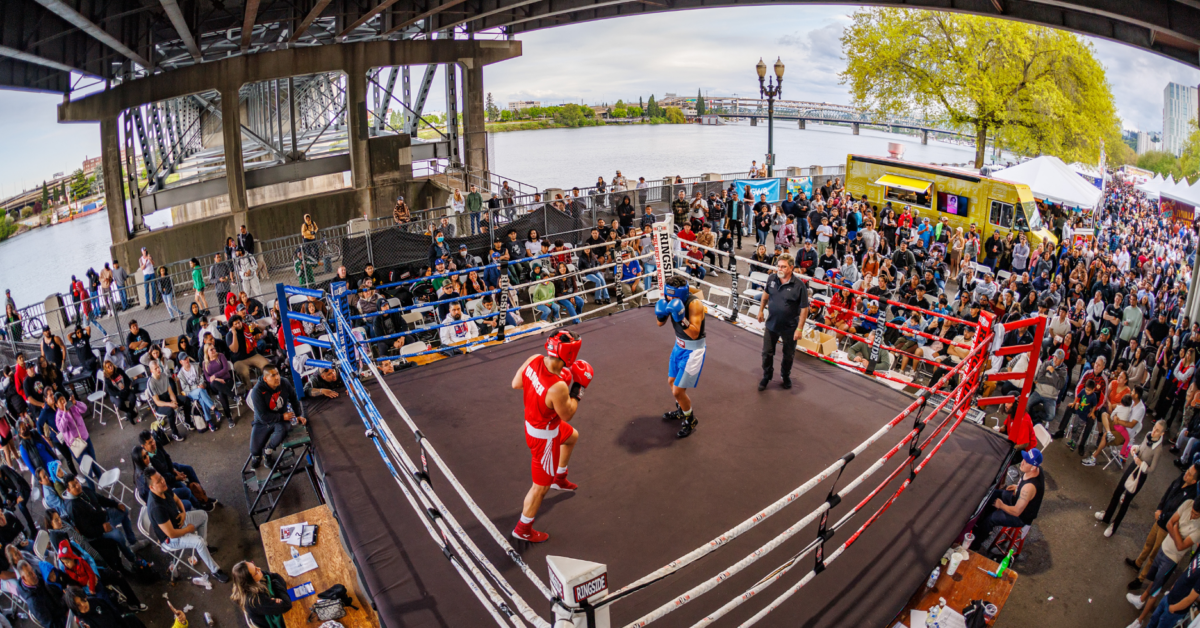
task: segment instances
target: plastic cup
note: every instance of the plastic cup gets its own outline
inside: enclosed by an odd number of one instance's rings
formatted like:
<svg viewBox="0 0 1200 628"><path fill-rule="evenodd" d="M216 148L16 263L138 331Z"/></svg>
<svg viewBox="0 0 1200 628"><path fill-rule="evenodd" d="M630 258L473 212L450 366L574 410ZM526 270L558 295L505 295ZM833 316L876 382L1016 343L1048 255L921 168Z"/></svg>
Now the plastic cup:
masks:
<svg viewBox="0 0 1200 628"><path fill-rule="evenodd" d="M985 613L985 620L989 625L993 622L998 611L997 607L993 604L990 603L985 605L984 609Z"/></svg>

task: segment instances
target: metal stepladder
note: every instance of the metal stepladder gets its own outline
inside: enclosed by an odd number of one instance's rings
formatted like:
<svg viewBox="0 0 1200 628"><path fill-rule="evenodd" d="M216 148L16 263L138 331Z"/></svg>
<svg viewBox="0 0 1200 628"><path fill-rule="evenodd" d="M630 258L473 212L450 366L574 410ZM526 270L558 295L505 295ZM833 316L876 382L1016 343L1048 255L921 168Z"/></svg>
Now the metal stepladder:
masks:
<svg viewBox="0 0 1200 628"><path fill-rule="evenodd" d="M242 470L243 487L251 520L256 527L260 524L256 516L266 513L264 522L271 519L281 497L296 474L301 472L307 476L311 486L320 503L324 504L324 499L317 485L316 474L312 457L313 451L311 436L306 426L297 424L292 426L277 450L275 459L263 476L258 470L251 467L252 456L247 458Z"/></svg>

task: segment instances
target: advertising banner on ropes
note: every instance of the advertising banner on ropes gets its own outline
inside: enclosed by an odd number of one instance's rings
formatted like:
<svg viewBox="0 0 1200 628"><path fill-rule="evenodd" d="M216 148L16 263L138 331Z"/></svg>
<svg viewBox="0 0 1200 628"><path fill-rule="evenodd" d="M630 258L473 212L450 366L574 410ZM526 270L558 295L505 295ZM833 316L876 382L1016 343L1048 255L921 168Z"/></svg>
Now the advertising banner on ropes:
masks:
<svg viewBox="0 0 1200 628"><path fill-rule="evenodd" d="M782 199L780 192L781 190L780 179L771 178L773 179L759 179L735 180L734 183L738 198L743 198L745 193L745 188L750 188L756 202L758 201L760 195L765 194L767 202L777 202Z"/></svg>

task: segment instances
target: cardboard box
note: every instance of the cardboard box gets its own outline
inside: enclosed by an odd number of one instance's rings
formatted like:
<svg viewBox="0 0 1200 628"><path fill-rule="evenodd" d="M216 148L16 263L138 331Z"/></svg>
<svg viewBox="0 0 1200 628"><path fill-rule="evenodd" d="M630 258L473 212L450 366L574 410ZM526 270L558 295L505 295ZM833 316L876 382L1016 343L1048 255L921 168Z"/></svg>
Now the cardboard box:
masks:
<svg viewBox="0 0 1200 628"><path fill-rule="evenodd" d="M838 345L836 336L819 331L814 328L806 328L797 344L800 347L810 352L828 356L838 349Z"/></svg>

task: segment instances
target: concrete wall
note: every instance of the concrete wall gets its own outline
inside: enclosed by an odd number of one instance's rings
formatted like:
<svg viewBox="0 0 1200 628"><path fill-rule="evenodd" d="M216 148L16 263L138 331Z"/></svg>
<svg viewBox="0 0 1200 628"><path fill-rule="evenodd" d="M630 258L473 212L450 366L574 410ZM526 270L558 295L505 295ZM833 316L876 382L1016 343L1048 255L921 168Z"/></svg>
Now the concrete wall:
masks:
<svg viewBox="0 0 1200 628"><path fill-rule="evenodd" d="M299 181L282 183L264 187L247 190L247 199L250 207L282 202L313 195L326 193L351 187L348 172L330 174ZM230 205L228 193L176 207L171 209L173 224L178 225L188 222L230 213Z"/></svg>

